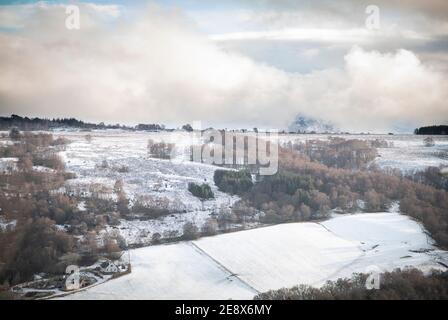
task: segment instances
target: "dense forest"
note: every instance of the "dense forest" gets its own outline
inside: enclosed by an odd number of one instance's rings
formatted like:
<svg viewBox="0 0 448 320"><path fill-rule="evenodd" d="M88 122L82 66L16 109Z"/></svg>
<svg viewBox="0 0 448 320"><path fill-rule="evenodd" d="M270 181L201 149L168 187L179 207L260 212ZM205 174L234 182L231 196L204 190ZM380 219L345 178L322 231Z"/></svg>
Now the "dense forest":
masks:
<svg viewBox="0 0 448 320"><path fill-rule="evenodd" d="M440 125L436 126L431 126L421 127L414 130L414 133L420 135L448 135L448 125Z"/></svg>
<svg viewBox="0 0 448 320"><path fill-rule="evenodd" d="M350 279L339 279L336 281L329 281L323 287L319 288L303 285L271 291L257 295L254 299L257 300L399 300L444 300L448 299L448 272L443 272L433 271L431 275L425 276L421 271L414 269L402 271L398 270L381 274L380 279L380 287L376 290L368 290L366 287L367 274L356 274Z"/></svg>

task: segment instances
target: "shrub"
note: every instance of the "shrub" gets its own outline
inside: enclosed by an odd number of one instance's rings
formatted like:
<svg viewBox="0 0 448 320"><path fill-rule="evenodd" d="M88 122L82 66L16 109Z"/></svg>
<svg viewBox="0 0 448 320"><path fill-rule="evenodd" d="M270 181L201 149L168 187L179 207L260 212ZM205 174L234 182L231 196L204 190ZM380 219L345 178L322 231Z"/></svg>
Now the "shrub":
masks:
<svg viewBox="0 0 448 320"><path fill-rule="evenodd" d="M9 131L9 138L12 140L19 140L21 138L21 134L18 128L14 127Z"/></svg>
<svg viewBox="0 0 448 320"><path fill-rule="evenodd" d="M214 194L209 185L204 183L205 184L200 185L190 182L188 185L188 190L196 197L200 198L201 200L205 200L214 198Z"/></svg>
<svg viewBox="0 0 448 320"><path fill-rule="evenodd" d="M201 233L205 235L211 236L216 234L218 229L218 223L216 219L210 218L209 218L202 227L201 229Z"/></svg>
<svg viewBox="0 0 448 320"><path fill-rule="evenodd" d="M175 144L171 143L166 143L162 141L163 142L156 143L151 139L150 139L147 146L148 148L148 152L150 157L162 159L169 159L171 158L171 154L175 148Z"/></svg>
<svg viewBox="0 0 448 320"><path fill-rule="evenodd" d="M119 167L118 166L117 171L120 173L128 173L130 171L128 166L123 165Z"/></svg>
<svg viewBox="0 0 448 320"><path fill-rule="evenodd" d="M151 238L151 242L154 244L159 244L161 240L162 237L160 233L157 232L153 234Z"/></svg>
<svg viewBox="0 0 448 320"><path fill-rule="evenodd" d="M196 225L190 222L188 222L184 224L183 229L183 234L182 238L185 240L193 240L198 238L199 234L198 229Z"/></svg>
<svg viewBox="0 0 448 320"><path fill-rule="evenodd" d="M139 201L136 201L132 207L131 211L134 213L138 214L142 214L145 216L141 218L144 219L156 219L160 217L165 216L171 213L170 210L166 207L162 207L156 203L145 204Z"/></svg>
<svg viewBox="0 0 448 320"><path fill-rule="evenodd" d="M33 157L33 164L35 165L42 166L56 170L60 171L64 170L65 166L65 165L62 159L58 154L54 153L49 153L41 156L37 156Z"/></svg>
<svg viewBox="0 0 448 320"><path fill-rule="evenodd" d="M50 144L53 146L62 146L68 144L70 141L67 139L63 137L59 137L55 139L54 139L52 143Z"/></svg>
<svg viewBox="0 0 448 320"><path fill-rule="evenodd" d="M425 146L427 147L431 147L435 145L435 142L433 138L431 137L426 137L423 141Z"/></svg>
<svg viewBox="0 0 448 320"><path fill-rule="evenodd" d="M186 124L182 126L182 130L184 130L188 132L192 132L193 131L193 127L189 124Z"/></svg>

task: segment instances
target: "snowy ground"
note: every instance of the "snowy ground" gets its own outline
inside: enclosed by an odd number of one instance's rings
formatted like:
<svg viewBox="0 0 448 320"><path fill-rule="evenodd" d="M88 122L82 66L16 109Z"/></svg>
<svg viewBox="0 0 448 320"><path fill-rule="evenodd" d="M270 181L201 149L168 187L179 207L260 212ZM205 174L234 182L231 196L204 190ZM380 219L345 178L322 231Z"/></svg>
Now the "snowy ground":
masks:
<svg viewBox="0 0 448 320"><path fill-rule="evenodd" d="M203 253L196 249L192 243L188 242L171 245L162 245L131 250L132 273L117 279L109 281L85 291L64 297L63 299L184 299L188 297L199 299L225 299L231 297L238 299L250 298L256 293L240 281L230 276L228 272Z"/></svg>
<svg viewBox="0 0 448 320"><path fill-rule="evenodd" d="M378 148L379 156L374 162L383 168L387 168L398 169L402 171L408 171L422 170L430 166L448 166L448 136L432 136L435 142L435 146L431 147L425 147L423 140L428 136L413 135L409 134L393 135L351 135L299 134L293 134L289 135L280 135L280 141L284 143L289 141L293 142L319 139L320 140L327 140L329 136L347 139L372 140L378 139L386 141L393 146L386 148Z"/></svg>
<svg viewBox="0 0 448 320"><path fill-rule="evenodd" d="M183 225L187 222L192 222L201 227L206 220L221 207L230 207L239 199L218 191L213 181L213 174L217 167L204 164L194 163L185 160L183 151L191 145L198 142L198 138L193 138L185 132L153 132L133 132L118 130L101 130L89 132L61 130L53 133L58 136L63 136L72 141L61 154L65 161L67 170L76 173L76 178L67 181L67 189L79 191L88 196L94 192L106 198L114 198L113 187L117 180L122 179L127 197L131 200L131 205L136 200L153 203L164 203L173 214L155 220L141 221L131 221L121 220L119 227L108 227L107 233L115 228L130 244L144 245L149 243L153 234L158 233L164 238L181 235ZM393 147L379 149L380 156L374 161L382 167L397 168L405 171L423 169L428 166L448 165L448 137L434 137L436 145L428 148L423 145L423 136L407 135L337 135L347 139L362 139L366 140L381 139L388 141ZM176 144L178 155L174 161L148 158L147 145L149 139L159 142L163 141ZM216 198L203 203L186 189L189 182L210 183ZM280 142L315 139L328 139L328 135L308 135L280 135ZM127 170L118 170L124 166ZM88 134L92 139L86 139Z"/></svg>
<svg viewBox="0 0 448 320"><path fill-rule="evenodd" d="M299 223L279 225L203 238L197 241L155 246L131 250L132 273L66 297L72 299L234 299L251 298L258 292L304 283L319 286L327 280L350 276L354 272L366 272L373 268L382 271L391 270L397 267L414 266L426 271L432 268L442 268L438 261L447 261L448 255L434 247L421 226L406 216L393 212L372 214L338 215L322 223ZM147 152L148 139L175 143L180 151L196 142L183 132L165 133L131 132L115 130L85 132L61 130L53 134L65 137L72 141L61 154L68 170L76 174L76 178L67 181L67 191L81 192L87 196L94 192L104 197L115 198L113 188L116 181L123 180L125 193L132 203L136 201L159 203L163 202L174 213L159 219L144 221L122 221L119 226L106 228L118 230L129 244L147 244L154 233L180 235L185 221L193 222L200 226L221 207L231 207L239 198L218 191L213 181L214 166L185 161L181 151L174 161L149 158ZM448 137L434 137L435 147L424 147L423 136L405 135L339 135L347 139L385 139L394 147L379 149L380 156L375 161L379 166L404 170L421 170L428 166L448 165ZM209 183L215 193L215 199L203 202L191 195L187 188L188 182ZM329 135L281 135L281 142L314 139L327 139ZM9 158L0 161L0 171L15 165L16 159ZM0 220L0 230L14 226L14 222ZM80 209L86 209L81 201Z"/></svg>
<svg viewBox="0 0 448 320"><path fill-rule="evenodd" d="M0 231L8 230L12 230L16 227L17 221L15 220L11 220L9 221L4 218L5 217L0 216ZM0 207L0 214L1 212L2 211Z"/></svg>
<svg viewBox="0 0 448 320"><path fill-rule="evenodd" d="M9 171L15 170L17 168L17 164L18 158L12 158L8 157L10 158L0 158L0 172L5 173Z"/></svg>
<svg viewBox="0 0 448 320"><path fill-rule="evenodd" d="M143 221L130 221L122 220L118 230L130 244L141 244L148 243L154 233L159 233L163 237L169 233L181 235L183 225L187 222L193 222L200 228L212 213L217 213L221 206L230 207L239 199L219 191L213 181L213 176L216 166L185 161L182 151L196 141L189 138L184 132L174 133L160 133L130 132L115 130L84 132L75 131L54 133L63 136L72 141L61 154L65 161L67 170L76 173L76 178L68 181L66 186L70 190L78 190L89 196L92 192L97 192L103 197L114 198L113 188L116 181L120 179L124 181L124 189L131 204L137 200L146 203L164 203L173 214L155 220ZM178 155L174 160L167 160L155 159L148 156L147 145L149 139L156 141L163 141L176 144ZM215 199L202 202L188 191L188 182L194 182L199 184L208 183L214 192ZM126 167L126 172L119 172L121 167ZM92 137L90 143L86 138L86 134ZM107 167L102 166L107 162Z"/></svg>
<svg viewBox="0 0 448 320"><path fill-rule="evenodd" d="M327 280L343 277L350 277L353 272L367 272L373 268L380 271L391 270L397 267L415 266L425 271L435 268L444 269L437 261L447 258L447 253L436 249L420 225L406 216L387 212L336 216L323 223L296 223L279 225L204 238L197 241L166 245L155 246L131 250L132 273L119 279L109 281L85 291L64 297L68 299L233 299L251 298L258 292L301 284L321 285Z"/></svg>

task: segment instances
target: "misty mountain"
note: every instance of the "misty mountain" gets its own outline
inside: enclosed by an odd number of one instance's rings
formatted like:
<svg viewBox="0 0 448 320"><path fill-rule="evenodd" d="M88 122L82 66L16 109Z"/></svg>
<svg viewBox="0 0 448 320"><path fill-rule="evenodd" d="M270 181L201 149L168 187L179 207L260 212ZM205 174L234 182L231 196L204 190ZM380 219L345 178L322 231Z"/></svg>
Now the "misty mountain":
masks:
<svg viewBox="0 0 448 320"><path fill-rule="evenodd" d="M292 132L307 133L332 133L339 132L341 131L332 124L328 122L325 122L321 120L303 116L302 115L298 115L288 128L288 131Z"/></svg>

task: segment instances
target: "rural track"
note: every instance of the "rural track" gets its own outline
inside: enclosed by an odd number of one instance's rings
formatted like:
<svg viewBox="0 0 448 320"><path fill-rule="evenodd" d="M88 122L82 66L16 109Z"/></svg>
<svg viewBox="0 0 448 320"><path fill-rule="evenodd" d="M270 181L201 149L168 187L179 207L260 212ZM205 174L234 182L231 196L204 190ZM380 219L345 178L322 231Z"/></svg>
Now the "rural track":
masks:
<svg viewBox="0 0 448 320"><path fill-rule="evenodd" d="M243 284L246 286L256 294L260 294L261 292L248 283L244 280L240 278L237 274L229 269L220 262L213 257L197 245L192 241L190 241L191 246L202 255L206 256L207 257L211 260L218 265L218 267L225 271L225 272L229 274L228 279L231 275L232 276L236 278Z"/></svg>
<svg viewBox="0 0 448 320"><path fill-rule="evenodd" d="M324 283L329 280L331 280L338 276L342 271L356 264L366 257L367 253L359 244L358 248L360 249L362 253L352 261L338 269L323 279L316 281L310 285L315 286L319 284ZM346 240L348 239L346 239L337 234L332 230L320 222L316 222L316 225L317 224L335 236L341 239Z"/></svg>

